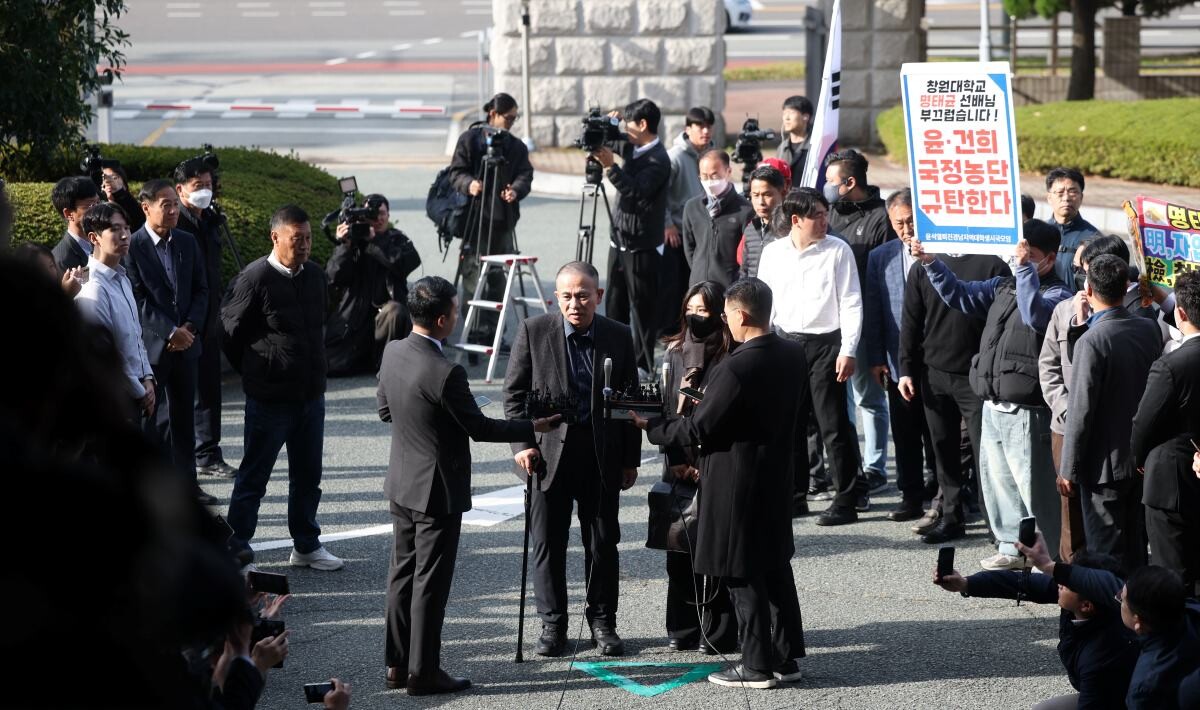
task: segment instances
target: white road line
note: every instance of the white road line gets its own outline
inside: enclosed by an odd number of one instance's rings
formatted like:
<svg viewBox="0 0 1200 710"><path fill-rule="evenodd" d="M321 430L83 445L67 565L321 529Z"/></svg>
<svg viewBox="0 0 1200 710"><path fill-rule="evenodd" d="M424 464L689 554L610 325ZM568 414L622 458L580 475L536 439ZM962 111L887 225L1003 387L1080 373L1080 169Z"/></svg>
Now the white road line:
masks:
<svg viewBox="0 0 1200 710"><path fill-rule="evenodd" d="M184 11L184 12L173 11L171 12L167 12L167 17L174 19L193 19L203 17L201 12Z"/></svg>
<svg viewBox="0 0 1200 710"><path fill-rule="evenodd" d="M126 120L133 119L140 115L143 112L136 110L113 110L112 114L113 120Z"/></svg>
<svg viewBox="0 0 1200 710"><path fill-rule="evenodd" d="M366 59L374 57L377 55L377 51L365 51L355 55L357 59Z"/></svg>
<svg viewBox="0 0 1200 710"><path fill-rule="evenodd" d="M405 51L411 49L413 45L408 43L401 44L393 45L392 50L395 51Z"/></svg>
<svg viewBox="0 0 1200 710"><path fill-rule="evenodd" d="M240 14L245 18L274 18L280 15L280 11L244 11Z"/></svg>
<svg viewBox="0 0 1200 710"><path fill-rule="evenodd" d="M332 59L326 61L325 64L330 66L334 66L346 63L348 59L344 57L341 57Z"/></svg>
<svg viewBox="0 0 1200 710"><path fill-rule="evenodd" d="M440 43L443 41L441 37L432 37L434 38L429 38L422 41L422 45L432 45Z"/></svg>

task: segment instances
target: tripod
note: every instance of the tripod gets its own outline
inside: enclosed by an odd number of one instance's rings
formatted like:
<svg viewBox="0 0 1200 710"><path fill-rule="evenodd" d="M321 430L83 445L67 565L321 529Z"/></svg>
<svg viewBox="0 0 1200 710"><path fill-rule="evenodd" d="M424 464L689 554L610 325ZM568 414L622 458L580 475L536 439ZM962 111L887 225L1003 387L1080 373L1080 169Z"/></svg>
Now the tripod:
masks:
<svg viewBox="0 0 1200 710"><path fill-rule="evenodd" d="M602 199L611 226L612 220L612 211L602 179L603 175L601 165L589 156L587 160L585 172L585 182L581 189L581 193L576 261L593 262L595 232L599 201ZM589 199L591 206L590 222L585 223L585 214Z"/></svg>
<svg viewBox="0 0 1200 710"><path fill-rule="evenodd" d="M223 237L230 250L239 272L244 269L244 264L241 258L235 242L229 230L225 213L214 199L210 205L213 210L216 217Z"/></svg>

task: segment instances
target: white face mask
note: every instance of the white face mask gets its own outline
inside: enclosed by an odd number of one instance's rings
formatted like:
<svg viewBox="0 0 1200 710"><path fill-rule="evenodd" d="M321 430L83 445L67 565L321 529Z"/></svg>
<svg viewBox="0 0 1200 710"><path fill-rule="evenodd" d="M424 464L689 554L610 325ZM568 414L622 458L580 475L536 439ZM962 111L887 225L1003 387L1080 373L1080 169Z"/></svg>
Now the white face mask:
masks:
<svg viewBox="0 0 1200 710"><path fill-rule="evenodd" d="M702 180L701 183L706 192L710 195L715 197L723 193L729 184L728 180L722 179L716 179L712 180Z"/></svg>
<svg viewBox="0 0 1200 710"><path fill-rule="evenodd" d="M187 196L187 200L192 206L202 210L207 208L211 203L213 195L213 191L209 189L194 190Z"/></svg>

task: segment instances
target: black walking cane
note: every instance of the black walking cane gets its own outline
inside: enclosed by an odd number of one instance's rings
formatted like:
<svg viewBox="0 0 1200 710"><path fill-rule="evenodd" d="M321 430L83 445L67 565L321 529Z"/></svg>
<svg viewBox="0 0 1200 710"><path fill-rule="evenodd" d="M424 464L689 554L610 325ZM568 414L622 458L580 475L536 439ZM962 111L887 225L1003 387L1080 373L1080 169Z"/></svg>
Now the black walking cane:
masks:
<svg viewBox="0 0 1200 710"><path fill-rule="evenodd" d="M522 561L521 588L519 611L517 648L514 663L523 663L523 634L526 594L530 532L530 509L534 477L544 471L545 465L539 454L538 464L534 468L534 473L527 473L527 483L525 491L525 502L524 541Z"/></svg>

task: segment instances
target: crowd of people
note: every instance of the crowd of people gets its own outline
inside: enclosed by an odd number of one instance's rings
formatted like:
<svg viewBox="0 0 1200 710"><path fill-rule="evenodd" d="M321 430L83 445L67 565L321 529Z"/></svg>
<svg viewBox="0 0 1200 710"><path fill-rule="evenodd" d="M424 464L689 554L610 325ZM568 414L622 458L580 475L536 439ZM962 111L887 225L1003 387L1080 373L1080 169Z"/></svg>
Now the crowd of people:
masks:
<svg viewBox="0 0 1200 710"><path fill-rule="evenodd" d="M152 684L147 704L252 708L269 669L287 655L287 631L255 634L287 601L247 587L259 509L280 451L288 448L290 564L330 572L345 564L319 540L326 375L378 372L378 416L391 425L393 449L384 485L397 535L389 578L385 683L418 696L470 688L441 664L440 639L464 511L471 507L468 438L511 442L516 475L529 484L528 520L540 656L558 657L568 650L567 549L573 509L582 529L591 643L607 657L626 652L617 628L620 568L619 494L637 482L643 434L663 449L662 481L695 505L681 520L687 544L667 554L666 632L671 650L743 655L740 664L709 676L718 685L764 688L800 680L805 638L792 567L792 520L827 500L817 526L853 525L888 482L889 435L900 502L887 516L932 545L952 543L980 515L995 547L975 575L941 570L933 583L968 597L1013 597L1061 605L1060 654L1076 695L1050 699L1039 708L1200 706L1200 444L1200 401L1191 396L1200 363L1200 276L1184 272L1170 290L1144 284L1126 240L1102 233L1079 216L1086 178L1074 168L1052 169L1044 180L1051 218L1038 221L1024 199L1021 235L1010 257L927 253L916 237L911 192L884 194L869 182L867 158L851 148L828 157L822 190L792 185L808 155L812 104L802 96L783 102L784 137L777 155L753 167L739 193L727 152L713 146L714 112L695 106L668 151L659 136L660 111L643 98L618 111L626 130L590 154L617 191L606 281L589 262L569 262L555 274L556 312L521 320L509 352L502 421L484 417L471 395L466 371L442 351L463 310L458 285L437 277L406 281L421 261L410 239L391 226L387 197L369 195L369 228L337 227L334 253L324 268L311 261L313 231L304 208L285 204L270 217L271 250L224 283L215 170L200 158L181 162L170 179L147 179L134 197L119 167L57 182L50 199L67 226L54 250L23 243L0 263L8 295L36 304L13 328L29 334L29 351L65 374L45 392L20 381L3 394L3 431L29 497L74 487L80 521L100 521L99 500L122 512L123 565L100 600L147 638L97 631ZM450 173L454 188L475 201L465 256L516 250L515 225L533 173L523 144L503 136L520 116L515 100L499 93L458 143ZM235 470L220 449L222 351L245 390L244 455ZM649 379L666 365L663 416L612 416L608 377L621 386ZM211 516L200 475L235 478L226 517ZM575 402L570 411L534 412L534 395L546 393ZM328 708L348 705L349 687L336 680L323 699ZM1040 531L1036 545L1019 540L1022 520L1033 517ZM150 661L132 659L135 642L154 648ZM0 189L0 236L12 215ZM28 594L63 594L39 579ZM479 269L460 274L470 295Z"/></svg>

